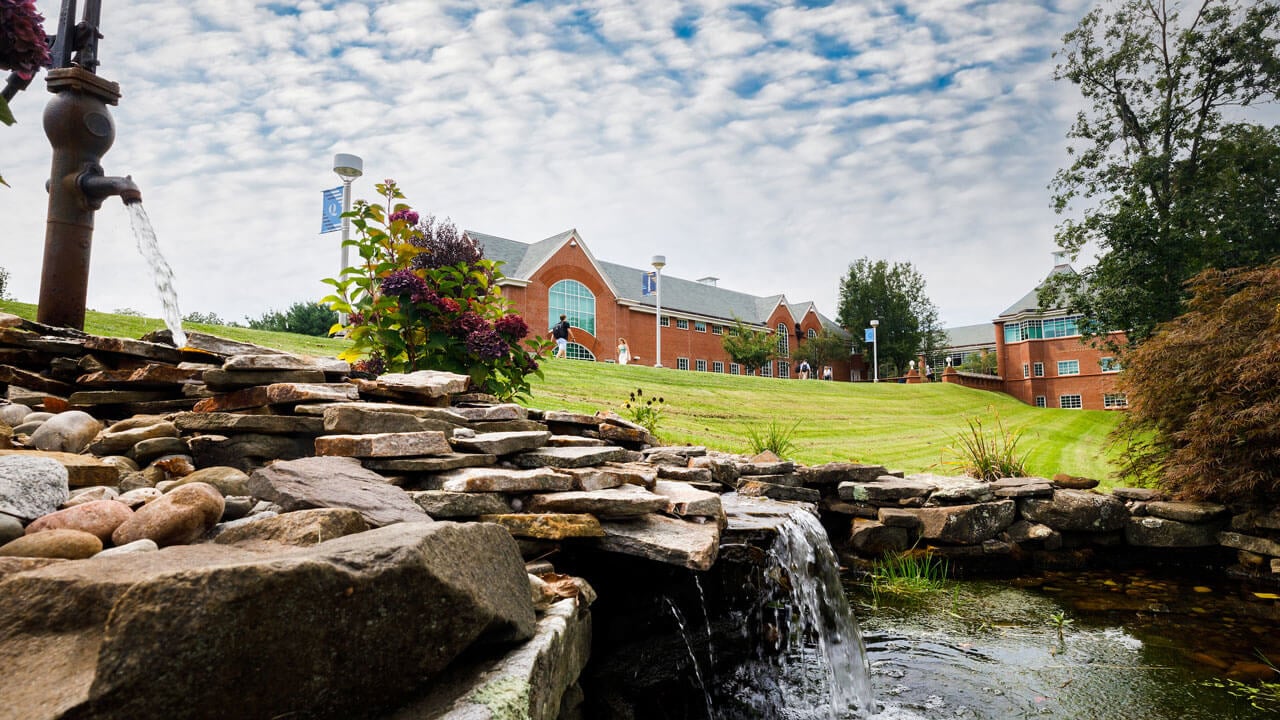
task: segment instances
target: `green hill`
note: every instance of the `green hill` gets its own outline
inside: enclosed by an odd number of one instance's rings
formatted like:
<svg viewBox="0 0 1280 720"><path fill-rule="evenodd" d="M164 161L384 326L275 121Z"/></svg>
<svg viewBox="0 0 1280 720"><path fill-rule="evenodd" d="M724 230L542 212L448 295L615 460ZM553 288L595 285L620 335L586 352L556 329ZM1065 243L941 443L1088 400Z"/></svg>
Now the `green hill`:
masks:
<svg viewBox="0 0 1280 720"><path fill-rule="evenodd" d="M1032 408L1008 396L938 383L917 385L800 381L562 360L544 360L544 378L534 381L529 407L593 412L602 409L621 411L631 392L641 388L646 396L662 396L666 410L658 434L668 444L697 444L728 451L745 451L747 430L775 422L788 428L798 423L793 439L797 448L794 459L810 464L832 461L872 462L911 472L953 473L952 437L967 430L968 419L979 419L990 428L998 416L1007 430L1024 432L1019 449L1027 454L1030 473L1047 477L1059 472L1098 478L1108 485L1115 453L1107 438L1121 417L1118 413ZM297 353L332 357L345 346L337 340L222 326L191 324L187 328ZM160 320L92 312L86 315L86 331L102 335L135 338L164 326ZM0 300L0 310L34 319L35 305Z"/></svg>

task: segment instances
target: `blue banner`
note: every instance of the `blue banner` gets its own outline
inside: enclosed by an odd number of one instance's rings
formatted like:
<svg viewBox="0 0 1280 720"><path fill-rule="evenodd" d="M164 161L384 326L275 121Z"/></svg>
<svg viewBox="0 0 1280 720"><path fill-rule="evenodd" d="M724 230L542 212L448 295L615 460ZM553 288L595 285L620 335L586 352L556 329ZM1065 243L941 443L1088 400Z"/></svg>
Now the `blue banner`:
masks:
<svg viewBox="0 0 1280 720"><path fill-rule="evenodd" d="M322 191L323 197L321 234L332 232L340 229L343 203L343 186Z"/></svg>
<svg viewBox="0 0 1280 720"><path fill-rule="evenodd" d="M864 342L869 343L875 343L875 328L866 328L864 331Z"/></svg>
<svg viewBox="0 0 1280 720"><path fill-rule="evenodd" d="M657 277L656 272L649 272L644 274L642 284L642 295L646 296L657 293Z"/></svg>

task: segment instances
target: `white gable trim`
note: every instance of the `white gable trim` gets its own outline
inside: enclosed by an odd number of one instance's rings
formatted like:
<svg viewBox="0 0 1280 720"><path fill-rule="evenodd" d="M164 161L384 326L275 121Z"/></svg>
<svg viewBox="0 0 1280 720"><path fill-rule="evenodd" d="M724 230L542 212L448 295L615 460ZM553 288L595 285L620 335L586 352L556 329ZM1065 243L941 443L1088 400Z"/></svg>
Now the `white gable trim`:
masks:
<svg viewBox="0 0 1280 720"><path fill-rule="evenodd" d="M557 254L567 245L572 243L582 251L589 261L592 267L602 282L609 290L615 298L621 297L618 290L611 282L607 274L603 270L575 228L571 230L569 235L549 253L545 257L539 264L530 269L527 276L532 277L536 274Z"/></svg>

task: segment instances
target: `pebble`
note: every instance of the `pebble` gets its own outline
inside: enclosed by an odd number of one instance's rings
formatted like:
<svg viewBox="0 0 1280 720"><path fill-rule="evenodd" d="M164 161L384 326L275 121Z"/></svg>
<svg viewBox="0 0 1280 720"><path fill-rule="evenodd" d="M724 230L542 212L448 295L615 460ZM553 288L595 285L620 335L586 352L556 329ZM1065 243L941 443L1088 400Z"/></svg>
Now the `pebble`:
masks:
<svg viewBox="0 0 1280 720"><path fill-rule="evenodd" d="M160 548L155 541L145 538L112 548L106 549L96 555L94 559L134 553L155 551Z"/></svg>
<svg viewBox="0 0 1280 720"><path fill-rule="evenodd" d="M224 501L220 492L207 482L184 485L138 509L131 518L116 529L112 536L114 543L119 546L143 538L153 539L160 547L189 543L197 539L216 524L224 511Z"/></svg>
<svg viewBox="0 0 1280 720"><path fill-rule="evenodd" d="M55 529L28 535L15 539L0 547L0 556L74 559L85 559L93 556L102 550L103 545L101 540L93 534L73 529Z"/></svg>
<svg viewBox="0 0 1280 720"><path fill-rule="evenodd" d="M31 435L28 445L40 450L78 454L86 448L103 428L102 422L85 412L73 410L58 414L42 423Z"/></svg>

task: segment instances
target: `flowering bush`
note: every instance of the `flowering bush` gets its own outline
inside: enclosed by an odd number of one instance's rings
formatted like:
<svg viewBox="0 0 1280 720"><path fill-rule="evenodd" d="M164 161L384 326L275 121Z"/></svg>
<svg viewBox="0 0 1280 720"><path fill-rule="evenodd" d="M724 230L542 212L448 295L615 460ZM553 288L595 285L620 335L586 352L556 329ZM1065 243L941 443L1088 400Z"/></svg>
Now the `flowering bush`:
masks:
<svg viewBox="0 0 1280 720"><path fill-rule="evenodd" d="M432 369L469 374L474 388L506 399L529 392L528 374L539 373L538 359L547 353L551 343L542 338L529 338L529 327L502 295L495 282L502 277L495 262L484 258L482 249L450 223L428 215L423 219L406 204L395 202L405 197L392 179L375 186L386 204L357 201L348 216L358 235L346 243L358 251L360 262L343 270L339 279L325 279L337 292L321 300L336 311L348 314L347 326L336 325L354 344L340 356L353 362L355 370L374 374Z"/></svg>
<svg viewBox="0 0 1280 720"><path fill-rule="evenodd" d="M0 71L11 70L23 80L29 81L39 69L50 65L50 54L42 24L44 19L37 11L33 0L0 0ZM0 96L0 122L11 126L15 121L4 97ZM0 185L7 185L1 176Z"/></svg>

